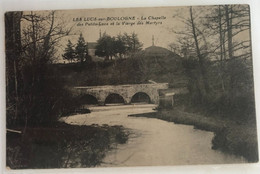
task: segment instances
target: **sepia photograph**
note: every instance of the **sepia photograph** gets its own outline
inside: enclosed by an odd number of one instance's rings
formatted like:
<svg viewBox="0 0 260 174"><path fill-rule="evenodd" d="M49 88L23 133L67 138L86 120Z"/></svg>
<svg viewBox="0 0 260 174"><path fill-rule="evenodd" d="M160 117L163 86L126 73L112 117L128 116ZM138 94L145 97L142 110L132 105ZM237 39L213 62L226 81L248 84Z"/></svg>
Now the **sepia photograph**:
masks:
<svg viewBox="0 0 260 174"><path fill-rule="evenodd" d="M258 148L251 34L250 6L243 4L219 4L221 5L117 8L61 10L29 11L9 11L5 13L5 65L6 111L6 168L11 170L18 169L92 168L155 166L201 165L218 164L240 164L257 163L259 159Z"/></svg>

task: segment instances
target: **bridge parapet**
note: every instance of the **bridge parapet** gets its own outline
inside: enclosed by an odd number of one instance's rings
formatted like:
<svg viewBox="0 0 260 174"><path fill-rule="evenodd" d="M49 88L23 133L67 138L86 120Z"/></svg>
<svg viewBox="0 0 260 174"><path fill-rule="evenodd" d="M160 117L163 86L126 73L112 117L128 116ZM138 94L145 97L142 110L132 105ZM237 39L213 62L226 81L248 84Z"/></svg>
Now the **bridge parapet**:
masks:
<svg viewBox="0 0 260 174"><path fill-rule="evenodd" d="M168 83L157 83L155 84L134 84L118 85L112 85L96 86L82 86L74 87L72 88L79 89L85 89L102 90L106 90L113 89L117 88L115 89L128 88L142 88L151 87L159 89L168 89Z"/></svg>

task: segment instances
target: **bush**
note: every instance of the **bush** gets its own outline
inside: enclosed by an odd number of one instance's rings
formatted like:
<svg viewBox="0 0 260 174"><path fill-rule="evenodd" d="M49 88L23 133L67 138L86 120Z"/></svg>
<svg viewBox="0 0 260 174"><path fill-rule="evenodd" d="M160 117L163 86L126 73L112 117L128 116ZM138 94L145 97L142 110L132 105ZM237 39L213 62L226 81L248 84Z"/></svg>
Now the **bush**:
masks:
<svg viewBox="0 0 260 174"><path fill-rule="evenodd" d="M18 110L17 118L14 117L14 108L7 110L7 127L24 126L28 125L33 126L37 126L42 125L51 124L55 123L62 114L67 113L79 106L78 100L72 96L70 92L63 86L65 86L59 73L55 72L51 66L47 64L48 65L43 65L37 69L33 68L29 65L24 66L21 72L23 79L20 80L19 84L22 84L24 86L19 88L19 99L17 103L17 112ZM35 80L36 77L39 80Z"/></svg>
<svg viewBox="0 0 260 174"><path fill-rule="evenodd" d="M183 61L183 64L186 69L186 73L189 78L188 84L189 96L189 106L196 108L202 111L207 113L207 115L224 116L230 119L233 119L239 122L250 121L255 119L255 113L254 92L253 85L252 66L251 61L237 58L232 59L221 62L206 62L207 66L205 75L210 88L207 92L204 85L203 78L201 72L201 68L196 60L192 59L187 59Z"/></svg>

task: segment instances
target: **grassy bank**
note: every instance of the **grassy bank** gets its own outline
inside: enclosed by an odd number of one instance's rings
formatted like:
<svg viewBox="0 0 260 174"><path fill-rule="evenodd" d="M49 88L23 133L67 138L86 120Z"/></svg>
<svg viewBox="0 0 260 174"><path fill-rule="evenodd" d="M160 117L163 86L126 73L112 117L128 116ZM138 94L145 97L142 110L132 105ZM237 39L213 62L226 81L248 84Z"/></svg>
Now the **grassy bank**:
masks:
<svg viewBox="0 0 260 174"><path fill-rule="evenodd" d="M156 118L176 123L176 124L180 124L193 125L195 128L208 131L211 131L215 133L215 135L212 141L212 149L218 149L227 153L228 153L245 157L249 162L258 162L258 155L257 134L255 125L249 124L245 124L237 123L233 121L227 119L214 117L207 117L202 115L191 113L185 112L180 109L173 109L171 110L162 110L158 112L141 114L131 115L137 117L143 117Z"/></svg>
<svg viewBox="0 0 260 174"><path fill-rule="evenodd" d="M26 132L22 132L22 134L11 132L7 132L7 154L6 158L7 166L13 169L42 168L61 168L84 167L92 167L100 164L107 151L119 143L121 144L126 142L128 138L128 133L120 126L95 126L97 125L89 126L68 125L64 123L58 123L54 125L56 126L34 127L27 128Z"/></svg>

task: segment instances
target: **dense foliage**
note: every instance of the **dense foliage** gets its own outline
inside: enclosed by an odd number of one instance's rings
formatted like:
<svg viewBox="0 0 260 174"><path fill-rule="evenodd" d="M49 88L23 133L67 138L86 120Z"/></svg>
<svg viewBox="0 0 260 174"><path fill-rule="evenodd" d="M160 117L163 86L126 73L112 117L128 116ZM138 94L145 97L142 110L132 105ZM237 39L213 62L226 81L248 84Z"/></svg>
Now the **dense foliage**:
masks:
<svg viewBox="0 0 260 174"><path fill-rule="evenodd" d="M125 33L122 35L120 34L116 36L118 37L112 37L105 33L104 32L103 36L98 39L97 43L96 50L95 54L98 56L103 57L107 60L117 57L122 58L130 57L134 55L142 49L142 43L140 42L136 33L129 34Z"/></svg>
<svg viewBox="0 0 260 174"><path fill-rule="evenodd" d="M76 63L66 64L59 64L53 65L53 69L60 73L65 83L69 86L82 86L87 85L91 86L102 85L111 85L128 84L149 83L149 79L158 82L168 82L171 87L185 87L187 84L187 78L184 73L184 70L182 66L182 62L179 56L174 55L167 57L156 56L158 57L146 56L144 53L142 56L138 56L127 59L121 59L103 62L94 62L86 63L82 66Z"/></svg>
<svg viewBox="0 0 260 174"><path fill-rule="evenodd" d="M60 77L51 67L53 60L55 60L55 48L60 38L69 35L70 30L55 22L55 12L37 14L33 12L28 12L23 14L20 12L11 12L6 14L5 18L6 30L6 40L7 84L7 126L10 127L20 125L24 125L24 129L28 125L34 125L51 124L57 121L58 118L62 113L75 107L77 103L65 89ZM23 27L21 27L21 22L23 23Z"/></svg>

